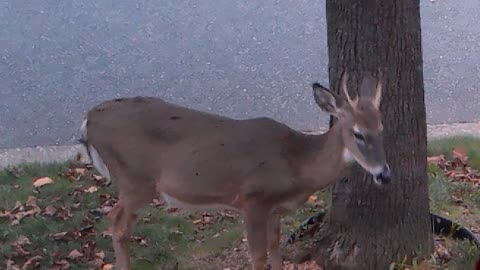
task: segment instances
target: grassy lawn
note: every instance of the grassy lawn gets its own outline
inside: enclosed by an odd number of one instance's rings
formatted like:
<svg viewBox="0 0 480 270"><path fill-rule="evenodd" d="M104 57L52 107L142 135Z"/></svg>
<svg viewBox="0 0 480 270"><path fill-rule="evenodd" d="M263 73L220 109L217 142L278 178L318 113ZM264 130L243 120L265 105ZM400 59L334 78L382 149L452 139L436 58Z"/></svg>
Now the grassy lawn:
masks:
<svg viewBox="0 0 480 270"><path fill-rule="evenodd" d="M0 171L0 269L47 269L110 269L113 258L113 253L106 215L116 201L115 180L111 186L104 186L104 180L97 176L94 170L81 164L63 163L45 165L29 164ZM248 264L247 249L241 220L234 212L204 212L192 213L171 209L166 209L160 201L154 201L144 212L135 228L131 242L131 249L134 269L220 269L244 266ZM431 208L434 213L449 217L469 228L478 228L480 224L480 187L469 181L451 181L437 165L433 164L429 168ZM439 237L436 247L445 247L447 253L438 251L429 263L433 269L471 269L474 261L480 256L480 252L467 242L459 243ZM468 164L474 169L480 168L480 140L469 138L449 138L429 142L429 156L438 156L442 154L448 159L452 159L452 150L463 151L468 157ZM328 207L328 191L317 193L317 197L301 209L283 219L282 233L284 238L304 220L322 207ZM33 186L47 180L45 176L54 182L38 187Z"/></svg>

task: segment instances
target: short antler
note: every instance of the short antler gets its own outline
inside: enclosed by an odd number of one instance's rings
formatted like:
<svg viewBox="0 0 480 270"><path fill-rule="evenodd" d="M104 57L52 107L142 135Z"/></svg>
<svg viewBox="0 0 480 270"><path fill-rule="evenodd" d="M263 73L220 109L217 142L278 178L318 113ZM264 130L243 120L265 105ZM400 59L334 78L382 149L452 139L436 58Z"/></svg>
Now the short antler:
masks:
<svg viewBox="0 0 480 270"><path fill-rule="evenodd" d="M348 74L347 71L344 71L342 75L341 82L341 87L346 99L351 106L354 107L356 106L358 100L358 96L354 99L352 100L348 92L347 85L348 78Z"/></svg>
<svg viewBox="0 0 480 270"><path fill-rule="evenodd" d="M376 89L373 101L374 106L378 109L380 106L382 93L383 81L383 74L379 67L377 74L377 80Z"/></svg>

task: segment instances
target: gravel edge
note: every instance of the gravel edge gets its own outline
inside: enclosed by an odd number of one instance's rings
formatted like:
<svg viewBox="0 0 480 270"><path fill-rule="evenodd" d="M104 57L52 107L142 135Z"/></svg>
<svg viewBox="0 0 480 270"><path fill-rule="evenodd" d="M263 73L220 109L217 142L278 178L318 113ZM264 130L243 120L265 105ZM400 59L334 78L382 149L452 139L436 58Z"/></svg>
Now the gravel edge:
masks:
<svg viewBox="0 0 480 270"><path fill-rule="evenodd" d="M62 162L73 159L80 158L81 161L88 162L88 156L84 147L79 144L75 145L53 146L41 146L24 148L0 149L0 169L10 166L14 166L23 163L27 163L34 162L43 163ZM428 139L456 136L469 136L480 137L480 122L476 122L472 123L456 123L436 125L427 125L427 135ZM317 134L327 131L323 129L316 131L305 131L306 133Z"/></svg>

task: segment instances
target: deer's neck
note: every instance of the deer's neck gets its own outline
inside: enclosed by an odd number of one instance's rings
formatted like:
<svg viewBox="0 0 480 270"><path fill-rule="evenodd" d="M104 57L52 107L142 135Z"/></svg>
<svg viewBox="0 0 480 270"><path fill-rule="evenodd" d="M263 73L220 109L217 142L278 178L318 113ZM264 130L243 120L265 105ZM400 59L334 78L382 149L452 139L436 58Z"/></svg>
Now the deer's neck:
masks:
<svg viewBox="0 0 480 270"><path fill-rule="evenodd" d="M337 125L333 127L326 133L318 135L314 135L307 138L309 147L309 151L305 152L305 157L301 166L301 170L302 178L308 180L305 184L314 189L319 189L337 181L346 174L348 162L345 158L345 152L344 154L345 145L341 135L341 127Z"/></svg>

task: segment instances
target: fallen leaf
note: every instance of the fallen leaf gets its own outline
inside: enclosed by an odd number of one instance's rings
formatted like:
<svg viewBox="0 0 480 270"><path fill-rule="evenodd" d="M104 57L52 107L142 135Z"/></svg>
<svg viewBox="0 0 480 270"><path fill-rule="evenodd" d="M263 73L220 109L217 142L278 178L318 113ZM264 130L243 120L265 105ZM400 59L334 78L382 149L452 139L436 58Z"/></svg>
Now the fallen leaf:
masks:
<svg viewBox="0 0 480 270"><path fill-rule="evenodd" d="M105 253L104 251L100 251L100 252L95 253L95 257L103 260L105 257Z"/></svg>
<svg viewBox="0 0 480 270"><path fill-rule="evenodd" d="M440 155L438 156L431 156L427 157L427 161L429 164L436 165L440 162L444 160L445 160L445 156L444 155Z"/></svg>
<svg viewBox="0 0 480 270"><path fill-rule="evenodd" d="M25 236L24 235L20 235L15 242L17 244L22 246L23 245L30 245L31 243L29 239Z"/></svg>
<svg viewBox="0 0 480 270"><path fill-rule="evenodd" d="M20 270L20 267L18 265L17 266L13 260L7 258L6 263L6 270Z"/></svg>
<svg viewBox="0 0 480 270"><path fill-rule="evenodd" d="M22 246L17 243L12 243L10 246L12 247L14 251L11 253L15 256L25 256L30 255L30 252L26 251Z"/></svg>
<svg viewBox="0 0 480 270"><path fill-rule="evenodd" d="M37 202L37 198L33 196L29 196L25 205L27 207L33 208L29 210L26 210L24 206L19 202L17 202L14 208L11 212L9 218L13 220L11 224L13 226L18 225L23 218L41 213L41 209L38 207Z"/></svg>
<svg viewBox="0 0 480 270"><path fill-rule="evenodd" d="M202 222L202 219L197 219L191 222L194 224L198 224Z"/></svg>
<svg viewBox="0 0 480 270"><path fill-rule="evenodd" d="M14 207L11 212L22 211L24 211L24 207L22 203L20 201L16 201L16 203Z"/></svg>
<svg viewBox="0 0 480 270"><path fill-rule="evenodd" d="M307 262L300 264L296 264L288 262L285 263L283 270L322 270L323 268L319 266L318 265L315 261L307 261Z"/></svg>
<svg viewBox="0 0 480 270"><path fill-rule="evenodd" d="M235 217L234 215L226 212L222 212L219 214L223 217L230 218L234 219Z"/></svg>
<svg viewBox="0 0 480 270"><path fill-rule="evenodd" d="M34 207L38 207L37 200L37 198L33 196L28 196L28 198L25 204L25 206Z"/></svg>
<svg viewBox="0 0 480 270"><path fill-rule="evenodd" d="M54 183L54 182L51 178L47 177L41 177L43 178L39 178L35 180L34 179L33 186L37 188L45 185Z"/></svg>
<svg viewBox="0 0 480 270"><path fill-rule="evenodd" d="M0 218L10 218L11 216L11 211L6 210L4 211L0 211Z"/></svg>
<svg viewBox="0 0 480 270"><path fill-rule="evenodd" d="M63 240L66 236L69 233L67 232L59 232L61 233L50 234L49 237L50 238L53 240Z"/></svg>
<svg viewBox="0 0 480 270"><path fill-rule="evenodd" d="M212 218L208 216L204 216L203 219L203 223L211 223L212 222Z"/></svg>
<svg viewBox="0 0 480 270"><path fill-rule="evenodd" d="M76 168L75 167L74 172L83 176L85 174L86 170L85 168Z"/></svg>
<svg viewBox="0 0 480 270"><path fill-rule="evenodd" d="M164 202L161 202L161 201L157 199L153 199L151 205L155 207L159 207L164 205Z"/></svg>
<svg viewBox="0 0 480 270"><path fill-rule="evenodd" d="M67 257L68 258L74 260L79 259L77 258L83 257L83 253L80 252L76 249L75 249L71 251Z"/></svg>
<svg viewBox="0 0 480 270"><path fill-rule="evenodd" d="M314 195L310 195L312 196L309 196L307 202L308 204L312 204L316 202L318 199L318 197Z"/></svg>
<svg viewBox="0 0 480 270"><path fill-rule="evenodd" d="M113 269L114 266L111 264L106 264L102 266L102 270L109 270Z"/></svg>
<svg viewBox="0 0 480 270"><path fill-rule="evenodd" d="M71 207L75 209L76 209L80 208L81 204L80 203L76 203L71 206Z"/></svg>
<svg viewBox="0 0 480 270"><path fill-rule="evenodd" d="M112 228L110 228L106 230L101 233L101 236L104 238L108 237L112 237L113 235L111 229Z"/></svg>
<svg viewBox="0 0 480 270"><path fill-rule="evenodd" d="M102 265L104 265L104 261L103 260L98 258L94 258L93 261L90 261L89 264L90 265L94 267L94 269L102 269Z"/></svg>
<svg viewBox="0 0 480 270"><path fill-rule="evenodd" d="M54 262L52 266L50 266L49 270L68 270L70 267L70 265L67 260L63 259L62 260L58 260Z"/></svg>
<svg viewBox="0 0 480 270"><path fill-rule="evenodd" d="M101 180L105 179L105 177L98 175L93 174L95 175L92 176L95 181L103 181Z"/></svg>
<svg viewBox="0 0 480 270"><path fill-rule="evenodd" d="M173 208L168 208L167 211L168 213L172 213L178 211L178 208L177 208L171 207Z"/></svg>
<svg viewBox="0 0 480 270"><path fill-rule="evenodd" d="M460 204L464 202L464 201L463 199L458 197L454 195L452 195L451 198L455 203Z"/></svg>
<svg viewBox="0 0 480 270"><path fill-rule="evenodd" d="M82 246L81 250L84 255L84 257L88 259L97 258L95 251L96 247L96 242L92 240L89 240Z"/></svg>
<svg viewBox="0 0 480 270"><path fill-rule="evenodd" d="M69 207L65 207L63 206L58 209L57 208L57 212L56 216L63 219L64 220L66 220L74 216L73 215L71 212L71 209Z"/></svg>
<svg viewBox="0 0 480 270"><path fill-rule="evenodd" d="M464 164L468 158L468 157L465 150L460 147L455 147L452 152L452 154L454 158L459 158Z"/></svg>
<svg viewBox="0 0 480 270"><path fill-rule="evenodd" d="M89 188L84 191L88 193L93 193L98 191L98 188L96 186L93 186L89 187Z"/></svg>
<svg viewBox="0 0 480 270"><path fill-rule="evenodd" d="M44 214L48 216L54 216L57 211L58 210L54 207L49 205L49 206L46 207L44 211Z"/></svg>
<svg viewBox="0 0 480 270"><path fill-rule="evenodd" d="M436 255L437 253L438 258L449 261L452 257L451 257L450 253L446 247L442 245L438 246L435 252Z"/></svg>
<svg viewBox="0 0 480 270"><path fill-rule="evenodd" d="M33 267L38 267L41 260L42 262L43 258L43 257L38 255L28 259L23 265L21 269L23 270L30 269Z"/></svg>

